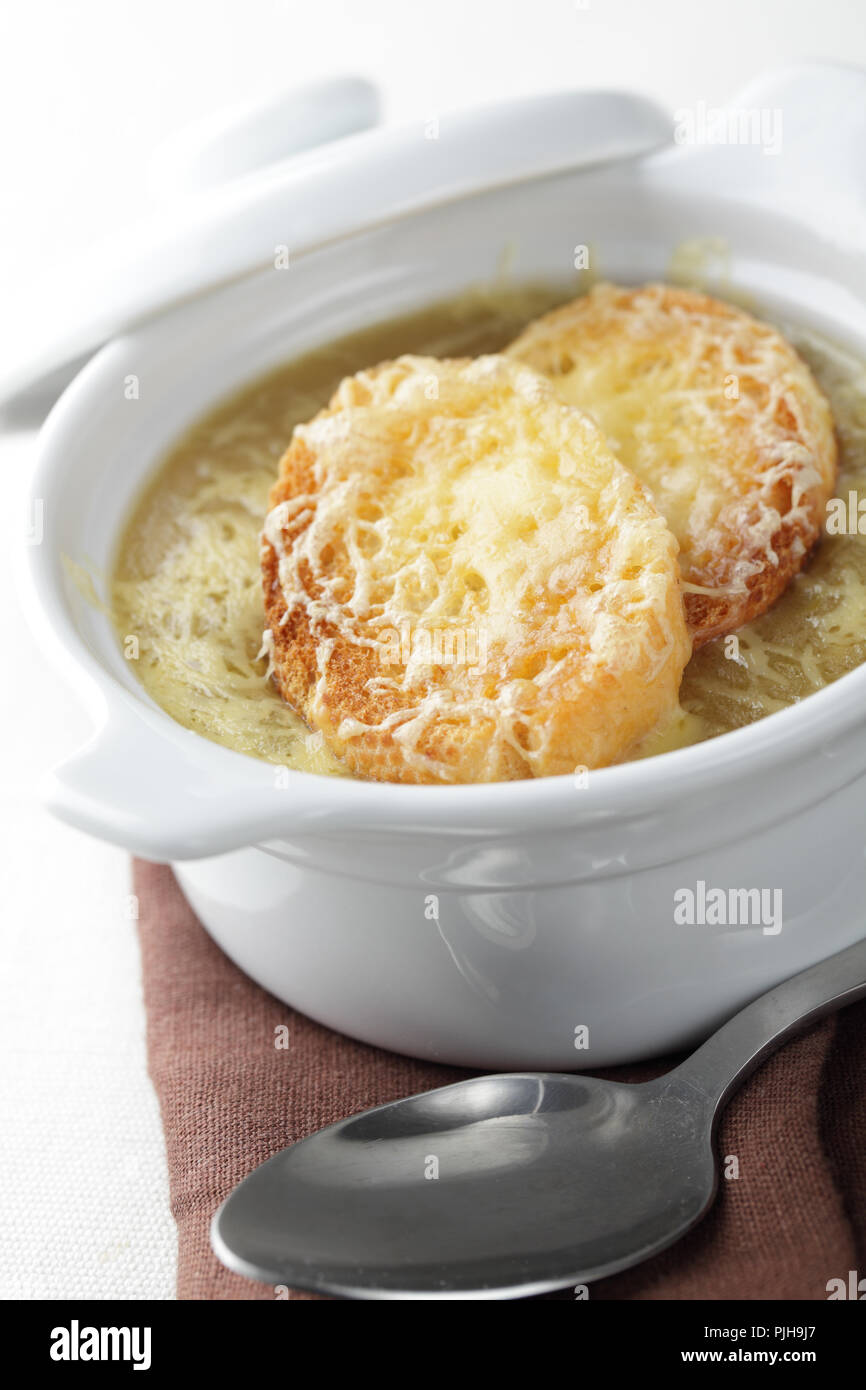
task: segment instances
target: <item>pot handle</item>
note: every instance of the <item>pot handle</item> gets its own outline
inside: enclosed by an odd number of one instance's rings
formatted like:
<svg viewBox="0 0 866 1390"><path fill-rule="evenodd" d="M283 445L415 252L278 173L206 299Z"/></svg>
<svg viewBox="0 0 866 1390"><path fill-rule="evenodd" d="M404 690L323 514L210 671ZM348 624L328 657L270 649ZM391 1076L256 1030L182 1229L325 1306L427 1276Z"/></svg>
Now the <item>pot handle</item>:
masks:
<svg viewBox="0 0 866 1390"><path fill-rule="evenodd" d="M174 134L160 145L150 160L148 184L154 196L174 201L183 196L198 193L252 173L308 150L377 125L380 114L379 92L372 83L360 77L346 76L313 83L278 93L266 99L217 113Z"/></svg>
<svg viewBox="0 0 866 1390"><path fill-rule="evenodd" d="M811 222L829 240L863 245L866 228L866 168L862 157L866 139L866 70L839 64L816 62L797 65L769 72L750 83L719 111L702 104L674 111L673 139L678 149L663 157L667 186L733 197Z"/></svg>
<svg viewBox="0 0 866 1390"><path fill-rule="evenodd" d="M163 221L167 229L168 259L173 257L171 229L193 215L196 204L231 194L248 176L328 144L376 127L381 112L378 89L363 77L342 76L290 89L255 103L215 113L165 139L149 159L147 182L153 206L146 223ZM145 268L149 259L148 233L131 258L114 242L96 247L71 274L65 264L52 286L44 286L43 301L51 305L51 323L35 323L32 341L24 337L14 361L0 378L0 400L5 410L24 401L44 414L87 359L107 339L162 306L146 303L151 293ZM137 282L126 309L118 292L119 278Z"/></svg>
<svg viewBox="0 0 866 1390"><path fill-rule="evenodd" d="M89 741L45 776L40 791L45 808L66 824L156 862L204 858L261 843L300 829L322 832L330 818L332 778L295 772L222 748L185 729L164 714L125 694L115 694L107 711L103 704L98 728ZM318 797L312 783L320 785Z"/></svg>
<svg viewBox="0 0 866 1390"><path fill-rule="evenodd" d="M286 139L281 130L264 137L268 113L251 114L226 158L235 172L258 165L257 175L214 182L223 155L206 140L176 157L174 177L204 181L193 197L167 201L119 245L95 248L72 274L64 264L62 277L43 287L42 298L52 306L51 323L34 322L31 338L17 344L16 362L0 379L0 400L9 399L95 349L107 339L197 295L274 266L276 254L296 258L327 242L471 194L570 170L644 155L671 141L671 117L654 102L636 92L568 91L521 99L452 115L432 118L393 130L363 132L283 161L270 159ZM343 111L362 113L370 98L359 88ZM325 101L316 119L329 118Z"/></svg>

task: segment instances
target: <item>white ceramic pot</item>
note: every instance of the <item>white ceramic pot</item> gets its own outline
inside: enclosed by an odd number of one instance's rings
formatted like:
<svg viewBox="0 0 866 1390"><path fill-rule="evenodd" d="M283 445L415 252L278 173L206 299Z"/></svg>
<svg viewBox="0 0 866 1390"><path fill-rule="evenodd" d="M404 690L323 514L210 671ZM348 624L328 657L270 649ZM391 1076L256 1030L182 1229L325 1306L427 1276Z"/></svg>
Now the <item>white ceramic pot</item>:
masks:
<svg viewBox="0 0 866 1390"><path fill-rule="evenodd" d="M273 768L210 743L178 726L150 701L121 654L108 622L68 581L62 556L108 570L119 528L142 481L187 424L242 383L321 342L491 278L507 248L514 279L567 278L577 244L593 247L606 277L635 281L664 276L673 250L686 238L711 236L729 243L734 284L866 355L866 188L862 175L866 74L819 66L788 71L753 85L734 106L782 113L782 151L751 144L673 146L650 157L569 169L560 107L519 105L443 128L425 198L422 133L372 133L300 163L285 185L304 206L301 251L283 276L266 266L179 304L105 346L76 379L46 422L29 502L42 503L43 541L25 551L26 589L34 624L93 712L98 731L52 776L47 802L64 820L142 855L173 862L183 888L213 938L256 980L299 1009L344 1032L407 1054L490 1068L591 1068L655 1054L696 1041L752 995L862 936L866 886L866 668L766 721L685 750L590 774L586 787L569 778L456 788L380 785L294 773L276 788ZM677 925L673 895L702 881L711 887L781 891L782 930ZM261 248L292 239L264 218ZM126 400L123 381L134 372L140 399ZM502 150L503 129L514 135L511 164Z"/></svg>

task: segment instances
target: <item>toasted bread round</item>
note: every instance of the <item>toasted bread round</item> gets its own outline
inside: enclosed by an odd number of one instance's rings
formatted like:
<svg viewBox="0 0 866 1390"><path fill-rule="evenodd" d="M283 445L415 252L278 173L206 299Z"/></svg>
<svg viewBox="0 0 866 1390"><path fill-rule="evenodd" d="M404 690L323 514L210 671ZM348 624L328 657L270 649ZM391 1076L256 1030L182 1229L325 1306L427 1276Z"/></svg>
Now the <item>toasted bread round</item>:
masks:
<svg viewBox="0 0 866 1390"><path fill-rule="evenodd" d="M582 413L559 403L545 378L503 357L488 356L471 361L405 357L343 381L327 410L295 431L270 499L262 546L264 591L274 675L283 696L357 776L405 782L481 782L568 772L616 762L674 705L690 648L678 580L675 542L642 485L612 456L600 432Z"/></svg>
<svg viewBox="0 0 866 1390"><path fill-rule="evenodd" d="M602 429L618 458L648 484L657 506L678 539L687 617L696 647L759 616L780 596L818 539L836 476L837 450L830 407L802 359L778 332L739 310L703 294L657 285L629 290L607 284L532 323L508 350L508 354L549 376L561 400L586 410Z"/></svg>

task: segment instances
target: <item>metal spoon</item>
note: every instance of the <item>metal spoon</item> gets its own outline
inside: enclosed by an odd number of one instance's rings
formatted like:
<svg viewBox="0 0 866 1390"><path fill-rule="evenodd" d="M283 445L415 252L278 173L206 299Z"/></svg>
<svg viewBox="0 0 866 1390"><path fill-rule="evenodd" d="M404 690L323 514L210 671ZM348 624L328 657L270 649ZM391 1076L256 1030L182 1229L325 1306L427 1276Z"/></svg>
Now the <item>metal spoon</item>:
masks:
<svg viewBox="0 0 866 1390"><path fill-rule="evenodd" d="M675 1070L650 1082L631 1085L556 1073L488 1075L385 1105L343 1120L278 1153L238 1186L214 1216L211 1234L214 1251L229 1268L250 1278L340 1296L369 1299L505 1299L585 1284L634 1265L672 1244L700 1220L712 1203L719 1183L713 1141L718 1115L740 1084L782 1042L824 1015L866 995L866 939L787 980L743 1009Z"/></svg>

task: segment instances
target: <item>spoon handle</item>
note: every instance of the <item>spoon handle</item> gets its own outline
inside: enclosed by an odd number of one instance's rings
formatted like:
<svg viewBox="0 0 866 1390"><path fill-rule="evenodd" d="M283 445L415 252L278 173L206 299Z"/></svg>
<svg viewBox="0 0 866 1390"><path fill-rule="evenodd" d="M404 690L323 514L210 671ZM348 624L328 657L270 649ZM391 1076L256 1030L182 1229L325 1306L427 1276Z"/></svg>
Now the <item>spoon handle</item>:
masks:
<svg viewBox="0 0 866 1390"><path fill-rule="evenodd" d="M783 982L745 1007L725 1024L676 1069L676 1077L701 1090L712 1103L715 1111L719 1110L749 1074L786 1040L827 1014L866 996L866 938Z"/></svg>

